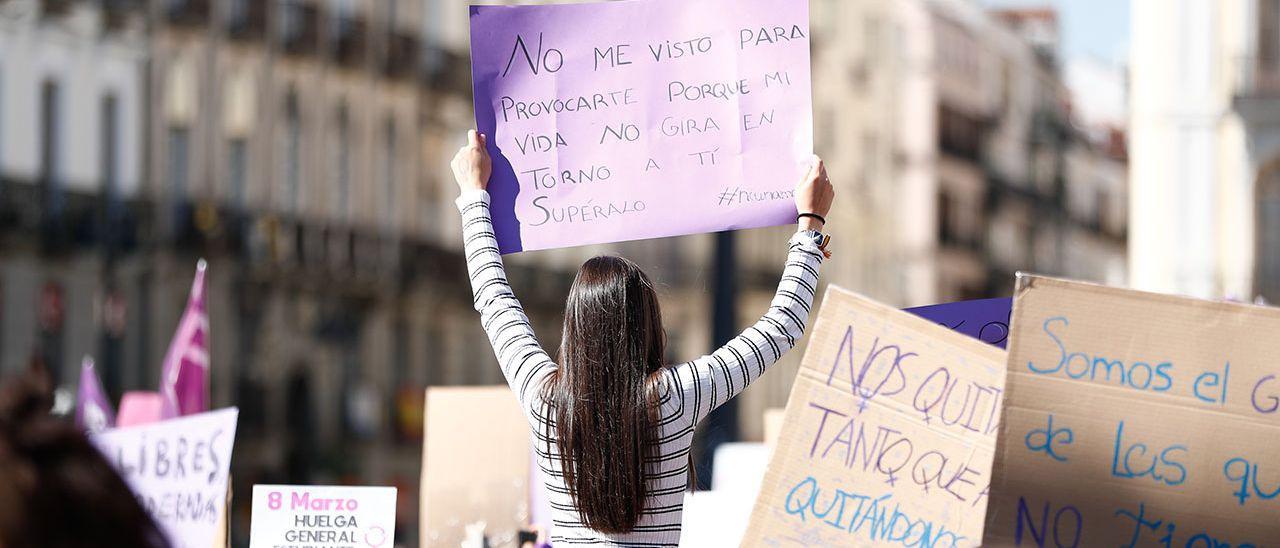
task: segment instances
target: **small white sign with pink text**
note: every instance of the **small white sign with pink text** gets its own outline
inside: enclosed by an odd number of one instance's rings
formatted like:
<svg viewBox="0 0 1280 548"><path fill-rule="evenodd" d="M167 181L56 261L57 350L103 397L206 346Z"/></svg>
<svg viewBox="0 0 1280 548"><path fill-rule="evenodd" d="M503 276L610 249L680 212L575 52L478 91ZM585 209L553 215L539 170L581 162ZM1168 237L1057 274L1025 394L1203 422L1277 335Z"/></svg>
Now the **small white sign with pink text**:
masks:
<svg viewBox="0 0 1280 548"><path fill-rule="evenodd" d="M394 535L397 490L391 487L255 485L253 491L250 548L315 548L346 547L377 548L394 546Z"/></svg>

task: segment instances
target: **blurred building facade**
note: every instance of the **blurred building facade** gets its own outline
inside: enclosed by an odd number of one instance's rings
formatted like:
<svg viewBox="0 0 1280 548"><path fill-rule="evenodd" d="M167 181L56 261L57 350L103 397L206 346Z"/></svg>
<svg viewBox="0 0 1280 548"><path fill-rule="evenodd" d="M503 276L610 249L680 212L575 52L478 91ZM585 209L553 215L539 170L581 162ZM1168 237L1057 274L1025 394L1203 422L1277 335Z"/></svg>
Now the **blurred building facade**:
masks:
<svg viewBox="0 0 1280 548"><path fill-rule="evenodd" d="M265 481L390 484L416 494L420 460L422 389L428 385L502 383L471 305L448 161L472 123L466 3L448 0L0 0L0 373L41 359L70 383L81 355L97 356L109 391L153 389L198 256L208 258L214 403L242 408L234 462L237 493ZM1051 12L990 13L965 0L812 0L815 143L840 189L831 225L837 251L822 277L899 307L1010 294L1014 271L1022 269L1113 283L1124 277L1127 190L1123 128L1090 131L1076 126L1054 50L1057 21ZM563 300L578 264L596 253L620 253L640 263L661 286L672 360L708 353L713 335L711 309L717 237L698 236L522 254L508 258L510 277L547 349L557 348ZM764 312L772 295L789 227L738 232L733 239L738 328ZM736 435L758 440L763 409L784 406L802 352L797 350L740 399ZM416 540L417 496L401 496L399 536ZM240 497L236 525L247 524L247 497Z"/></svg>
<svg viewBox="0 0 1280 548"><path fill-rule="evenodd" d="M823 282L840 284L895 305L911 306L1012 294L1015 272L1028 271L1118 285L1127 280L1128 193L1127 136L1124 124L1081 116L1066 85L1058 53L1058 14L1047 9L990 11L965 0L864 0L856 2L812 0L815 141L818 152L828 159L840 190L831 225L838 253L824 267ZM760 409L785 406L798 361L788 361L741 396L747 403L740 418L745 436L760 435ZM1105 77L1121 81L1124 75L1112 73Z"/></svg>
<svg viewBox="0 0 1280 548"><path fill-rule="evenodd" d="M1280 1L1261 0L1252 6L1258 11L1252 14L1242 9L1247 26L1244 33L1246 49L1241 78L1233 98L1234 107L1245 123L1247 151L1250 171L1245 174L1243 187L1253 186L1252 200L1242 200L1245 208L1253 211L1254 238L1253 245L1253 293L1272 303L1280 303Z"/></svg>
<svg viewBox="0 0 1280 548"><path fill-rule="evenodd" d="M1260 296L1273 303L1280 302L1280 158L1280 3L1272 0L1226 0L1215 2L1134 0L1132 16L1132 211L1133 237L1131 244L1132 284L1139 288L1213 298L1253 299Z"/></svg>
<svg viewBox="0 0 1280 548"><path fill-rule="evenodd" d="M126 294L140 290L105 278L106 265L121 265L140 246L137 237L142 207L139 201L145 171L140 153L147 139L142 121L148 107L142 78L148 49L142 19L125 8L91 6L76 2L0 1L0 247L0 370L11 371L41 361L67 382L82 354L102 352L100 361L112 369L105 380L118 386L129 381L117 365L139 358L121 339L139 326L125 324Z"/></svg>

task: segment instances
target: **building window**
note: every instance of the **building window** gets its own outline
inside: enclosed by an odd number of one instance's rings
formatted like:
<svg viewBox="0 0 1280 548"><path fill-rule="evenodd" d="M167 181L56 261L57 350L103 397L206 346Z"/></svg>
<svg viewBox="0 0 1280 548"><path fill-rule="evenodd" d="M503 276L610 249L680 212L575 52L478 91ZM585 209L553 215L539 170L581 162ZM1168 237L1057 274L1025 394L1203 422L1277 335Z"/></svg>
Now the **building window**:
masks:
<svg viewBox="0 0 1280 548"><path fill-rule="evenodd" d="M977 161L980 155L982 136L982 122L975 117L945 106L939 106L939 147L941 151L968 160Z"/></svg>
<svg viewBox="0 0 1280 548"><path fill-rule="evenodd" d="M300 5L296 2L292 2L286 1L281 4L278 16L280 36L288 43L294 41L302 32L302 15L300 12Z"/></svg>
<svg viewBox="0 0 1280 548"><path fill-rule="evenodd" d="M60 179L61 120L60 87L56 82L45 80L41 92L41 124L42 130L40 171L44 194L45 205L49 214L56 215L61 211L62 201Z"/></svg>
<svg viewBox="0 0 1280 548"><path fill-rule="evenodd" d="M956 237L955 226L956 205L954 199L947 190L941 189L937 196L937 210L938 238L941 243L946 244L952 244L957 243L958 238Z"/></svg>
<svg viewBox="0 0 1280 548"><path fill-rule="evenodd" d="M168 176L170 183L170 191L175 204L179 204L186 199L188 191L189 165L189 151L190 129L184 126L176 125L170 127L168 141L168 165L169 169Z"/></svg>
<svg viewBox="0 0 1280 548"><path fill-rule="evenodd" d="M1257 279L1256 284L1258 293L1272 303L1280 303L1280 169L1266 173L1260 178L1257 190L1257 245Z"/></svg>
<svg viewBox="0 0 1280 548"><path fill-rule="evenodd" d="M284 203L285 210L296 213L299 209L301 171L301 128L300 111L296 95L291 92L286 99L285 110L284 155L284 182L285 186Z"/></svg>
<svg viewBox="0 0 1280 548"><path fill-rule="evenodd" d="M54 387L62 384L64 331L66 312L65 292L61 284L55 281L47 281L42 288L36 303L39 331L38 356L51 375Z"/></svg>
<svg viewBox="0 0 1280 548"><path fill-rule="evenodd" d="M267 12L270 4L267 0L226 0L225 22L230 36L234 38L259 38L266 27Z"/></svg>
<svg viewBox="0 0 1280 548"><path fill-rule="evenodd" d="M0 327L5 326L5 292L4 277L0 274ZM0 356L4 356L5 344L5 338L2 332L0 332ZM0 363L0 371L3 371L3 367Z"/></svg>
<svg viewBox="0 0 1280 548"><path fill-rule="evenodd" d="M101 115L101 174L104 194L107 200L108 207L113 207L118 198L119 186L119 131L118 100L112 93L102 98Z"/></svg>
<svg viewBox="0 0 1280 548"><path fill-rule="evenodd" d="M442 14L444 7L442 2L428 1L423 7L424 12L422 32L425 40L432 46L437 46L445 42L444 29L445 18Z"/></svg>
<svg viewBox="0 0 1280 548"><path fill-rule="evenodd" d="M1108 233L1111 227L1109 222L1112 205L1111 196L1106 190L1098 189L1096 193L1093 216L1094 229L1100 232Z"/></svg>
<svg viewBox="0 0 1280 548"><path fill-rule="evenodd" d="M348 107L344 104L339 106L337 114L335 148L332 155L335 161L334 174L333 213L336 219L347 220L350 208L350 168L351 164L350 151L351 147L350 136L350 119Z"/></svg>
<svg viewBox="0 0 1280 548"><path fill-rule="evenodd" d="M243 210L246 201L247 167L247 140L243 138L230 139L228 146L228 181L231 203L236 210Z"/></svg>
<svg viewBox="0 0 1280 548"><path fill-rule="evenodd" d="M383 191L384 213L383 217L386 221L388 227L394 227L396 223L396 195L398 175L397 164L397 149L396 126L393 118L388 117L385 124L384 133L385 142L383 164Z"/></svg>
<svg viewBox="0 0 1280 548"><path fill-rule="evenodd" d="M4 114L4 76L3 65L0 65L0 173L3 173L4 161L4 151L5 143L4 136L6 124L6 120ZM0 196L4 193L0 188Z"/></svg>
<svg viewBox="0 0 1280 548"><path fill-rule="evenodd" d="M282 49L286 52L292 54L309 54L314 53L319 43L319 9L318 2L309 2L301 0L285 0L280 3L275 23ZM255 0L260 3L265 0Z"/></svg>

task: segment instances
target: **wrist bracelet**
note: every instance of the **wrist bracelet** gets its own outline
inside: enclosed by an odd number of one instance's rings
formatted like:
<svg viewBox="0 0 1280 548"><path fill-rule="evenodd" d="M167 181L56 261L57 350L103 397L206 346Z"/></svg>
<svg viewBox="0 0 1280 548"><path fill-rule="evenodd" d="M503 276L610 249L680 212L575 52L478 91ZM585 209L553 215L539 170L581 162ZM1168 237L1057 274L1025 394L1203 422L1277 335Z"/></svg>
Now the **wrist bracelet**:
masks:
<svg viewBox="0 0 1280 548"><path fill-rule="evenodd" d="M807 217L812 218L820 222L825 226L826 222L824 217L815 213L800 213L797 217L797 223L801 219Z"/></svg>

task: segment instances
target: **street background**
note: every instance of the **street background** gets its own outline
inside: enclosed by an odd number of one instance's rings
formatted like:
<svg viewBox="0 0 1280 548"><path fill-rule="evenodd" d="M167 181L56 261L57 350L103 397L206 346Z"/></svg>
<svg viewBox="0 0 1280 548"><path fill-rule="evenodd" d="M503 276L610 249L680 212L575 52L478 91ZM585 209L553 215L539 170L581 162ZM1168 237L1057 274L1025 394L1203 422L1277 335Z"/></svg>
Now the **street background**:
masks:
<svg viewBox="0 0 1280 548"><path fill-rule="evenodd" d="M399 487L397 538L416 544L424 387L503 382L471 303L448 162L472 124L466 3L461 0L0 0L0 373L13 374L39 362L54 370L69 408L82 355L91 354L114 402L124 390L155 390L162 358L186 299L197 258L208 259L213 405L241 408L234 460L233 539L246 543L251 486L256 483L389 485ZM1202 297L1280 302L1280 0L1061 0L1053 2L950 0L811 0L816 152L826 159L839 196L828 226L835 252L822 278L898 307L1010 295L1017 270ZM556 349L563 302L576 267L593 254L619 253L638 262L660 285L672 361L703 355L763 312L775 288L790 227L521 254L508 259L509 274L546 348ZM784 406L803 349L799 348L708 425L708 442L761 439L763 410Z"/></svg>

